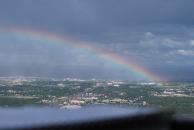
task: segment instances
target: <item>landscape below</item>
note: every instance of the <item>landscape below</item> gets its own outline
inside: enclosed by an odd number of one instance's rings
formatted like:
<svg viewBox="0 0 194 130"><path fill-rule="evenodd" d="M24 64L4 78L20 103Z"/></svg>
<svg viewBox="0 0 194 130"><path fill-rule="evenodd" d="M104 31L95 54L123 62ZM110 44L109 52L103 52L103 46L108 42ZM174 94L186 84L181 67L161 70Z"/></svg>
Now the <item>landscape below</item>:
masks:
<svg viewBox="0 0 194 130"><path fill-rule="evenodd" d="M95 104L101 104L122 105L136 107L152 107L167 110L174 110L177 114L190 116L194 116L194 82L163 82L159 83L151 82L134 82L114 80L95 80L97 79L85 80L68 78L62 79L49 78L29 77L0 77L0 107L5 108L10 107L33 106L44 106L57 107L61 109L73 109L82 107L86 105Z"/></svg>

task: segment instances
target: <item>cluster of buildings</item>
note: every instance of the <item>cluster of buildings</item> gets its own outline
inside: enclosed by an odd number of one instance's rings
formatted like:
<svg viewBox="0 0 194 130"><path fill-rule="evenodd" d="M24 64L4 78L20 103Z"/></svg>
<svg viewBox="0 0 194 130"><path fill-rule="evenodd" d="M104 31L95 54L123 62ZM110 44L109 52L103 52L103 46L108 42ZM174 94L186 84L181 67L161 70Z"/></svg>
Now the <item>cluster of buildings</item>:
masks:
<svg viewBox="0 0 194 130"><path fill-rule="evenodd" d="M168 88L164 89L162 92L158 93L160 92L156 92L152 95L154 96L167 97L194 97L194 90L193 89L181 88Z"/></svg>
<svg viewBox="0 0 194 130"><path fill-rule="evenodd" d="M53 96L47 99L42 99L40 103L56 106L59 106L61 108L71 108L73 107L78 108L85 105L90 104L128 104L134 102L131 100L123 99L119 98L115 98L111 99L107 98L107 96L102 94L96 95L98 94L90 93L84 93L86 94L75 95L77 96L65 97L57 97Z"/></svg>

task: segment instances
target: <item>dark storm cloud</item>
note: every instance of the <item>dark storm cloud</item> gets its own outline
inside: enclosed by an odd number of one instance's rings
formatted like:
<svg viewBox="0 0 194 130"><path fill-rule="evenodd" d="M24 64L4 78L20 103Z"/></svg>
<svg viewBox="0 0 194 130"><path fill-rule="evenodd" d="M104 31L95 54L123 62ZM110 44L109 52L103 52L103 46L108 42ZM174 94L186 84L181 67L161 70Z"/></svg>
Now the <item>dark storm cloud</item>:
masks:
<svg viewBox="0 0 194 130"><path fill-rule="evenodd" d="M194 21L194 1L190 0L183 1L183 0L124 0L120 1L114 0L97 1L89 0L82 1L76 0L43 0L39 1L29 0L19 0L15 1L11 0L1 0L0 5L0 14L1 24L6 24L22 26L28 26L36 28L41 28L59 32L83 35L89 35L93 34L94 39L96 35L100 35L107 32L111 32L115 30L123 29L127 29L134 28L134 26L139 26L159 24L178 24L186 26L192 25Z"/></svg>
<svg viewBox="0 0 194 130"><path fill-rule="evenodd" d="M134 58L140 65L145 66L158 73L164 72L166 69L166 75L177 75L178 71L186 67L189 70L184 74L192 75L194 66L193 56L194 48L193 44L194 36L194 14L194 0L106 0L51 0L0 0L0 27L11 26L31 28L37 30L42 30L57 33L63 35L68 35L84 41L93 41L91 44L95 43L104 48L108 51L112 51L120 54L127 58L130 57ZM108 65L104 65L101 69L97 67L103 64L103 60L93 60L97 58L87 53L81 53L76 51L49 45L43 46L38 43L33 43L25 44L27 41L15 40L6 41L1 34L0 41L0 65L2 69L7 67L12 73L17 72L13 70L21 70L21 72L29 70L35 73L40 71L41 65L44 72L41 73L48 75L58 73L50 68L61 68L61 73L55 75L62 75L65 73L77 75L84 70L85 74L80 76L90 77L92 75L101 78L104 73L98 73L93 70L100 70L97 72L106 72L110 75L112 75L111 70ZM17 64L16 69L9 69L14 67L8 64ZM128 76L127 75L116 75L121 78ZM34 67L33 63L37 63L38 67ZM70 67L71 65L76 66L80 69L74 69L77 67ZM45 64L49 66L45 67L44 68ZM15 43L20 43L16 45ZM34 68L39 68L38 70Z"/></svg>

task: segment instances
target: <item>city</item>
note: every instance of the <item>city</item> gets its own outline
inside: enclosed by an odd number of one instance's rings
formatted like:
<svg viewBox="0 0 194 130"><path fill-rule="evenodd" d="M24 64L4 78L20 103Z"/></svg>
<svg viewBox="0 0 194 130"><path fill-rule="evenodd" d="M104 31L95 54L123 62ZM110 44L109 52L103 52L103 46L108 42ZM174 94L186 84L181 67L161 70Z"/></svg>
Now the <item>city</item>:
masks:
<svg viewBox="0 0 194 130"><path fill-rule="evenodd" d="M101 104L122 105L136 107L150 107L162 109L166 110L175 110L178 114L187 115L193 115L194 111L194 82L166 82L162 83L146 82L134 82L115 80L96 80L98 79L85 80L73 78L58 79L54 78L27 77L26 77L0 77L0 107L10 107L33 106L42 106L57 107L61 109L73 109L80 108L87 105L96 104Z"/></svg>

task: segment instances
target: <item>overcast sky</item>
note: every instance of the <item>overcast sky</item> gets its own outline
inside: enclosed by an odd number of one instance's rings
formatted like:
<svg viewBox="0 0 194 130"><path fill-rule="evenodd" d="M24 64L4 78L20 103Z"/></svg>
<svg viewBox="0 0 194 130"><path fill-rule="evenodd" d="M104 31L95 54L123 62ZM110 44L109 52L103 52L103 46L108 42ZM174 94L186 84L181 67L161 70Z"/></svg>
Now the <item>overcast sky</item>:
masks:
<svg viewBox="0 0 194 130"><path fill-rule="evenodd" d="M96 44L108 51L112 51L121 55L126 58L131 58L135 59L136 63L149 69L158 75L164 76L168 79L183 80L194 79L194 1L192 0L104 0L36 0L0 0L0 28L5 27L30 28L36 30L40 30L73 37L82 41L86 41L92 44ZM135 80L139 78L130 73L124 68L118 65L114 65L94 54L81 50L53 44L44 44L40 41L31 39L26 39L22 37L9 34L5 32L0 32L0 76L11 75L28 75L37 76L68 77L89 78L126 79Z"/></svg>

